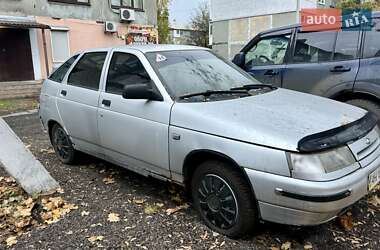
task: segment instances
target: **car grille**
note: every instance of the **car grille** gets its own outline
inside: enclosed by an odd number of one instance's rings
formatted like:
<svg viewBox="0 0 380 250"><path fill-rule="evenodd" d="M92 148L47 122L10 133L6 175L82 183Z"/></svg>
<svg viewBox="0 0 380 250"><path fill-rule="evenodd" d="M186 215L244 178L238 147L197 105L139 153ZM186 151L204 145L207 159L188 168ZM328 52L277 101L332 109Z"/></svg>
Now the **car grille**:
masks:
<svg viewBox="0 0 380 250"><path fill-rule="evenodd" d="M353 153L355 157L359 162L361 166L362 167L366 167L370 164L380 156L380 137L379 128L376 126L372 131L362 138L348 145Z"/></svg>

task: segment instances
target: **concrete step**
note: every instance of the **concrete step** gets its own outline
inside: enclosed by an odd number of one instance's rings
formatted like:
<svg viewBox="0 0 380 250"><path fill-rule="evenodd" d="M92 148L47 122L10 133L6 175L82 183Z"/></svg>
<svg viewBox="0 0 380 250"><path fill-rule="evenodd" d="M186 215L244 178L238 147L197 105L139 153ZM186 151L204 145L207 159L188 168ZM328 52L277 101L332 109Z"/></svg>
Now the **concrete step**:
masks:
<svg viewBox="0 0 380 250"><path fill-rule="evenodd" d="M18 98L35 97L39 96L42 84L42 81L18 81L16 82L0 82L0 99L9 99Z"/></svg>

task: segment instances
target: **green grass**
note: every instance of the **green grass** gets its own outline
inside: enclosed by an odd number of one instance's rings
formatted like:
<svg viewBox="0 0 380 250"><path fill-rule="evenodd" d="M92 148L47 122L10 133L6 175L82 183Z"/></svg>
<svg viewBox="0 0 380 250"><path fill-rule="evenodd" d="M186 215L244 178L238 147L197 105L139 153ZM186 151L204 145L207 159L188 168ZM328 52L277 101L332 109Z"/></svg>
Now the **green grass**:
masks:
<svg viewBox="0 0 380 250"><path fill-rule="evenodd" d="M37 108L38 104L37 100L34 98L28 98L26 99L16 99L4 100L0 100L0 115L10 114L11 113L18 112L35 109Z"/></svg>

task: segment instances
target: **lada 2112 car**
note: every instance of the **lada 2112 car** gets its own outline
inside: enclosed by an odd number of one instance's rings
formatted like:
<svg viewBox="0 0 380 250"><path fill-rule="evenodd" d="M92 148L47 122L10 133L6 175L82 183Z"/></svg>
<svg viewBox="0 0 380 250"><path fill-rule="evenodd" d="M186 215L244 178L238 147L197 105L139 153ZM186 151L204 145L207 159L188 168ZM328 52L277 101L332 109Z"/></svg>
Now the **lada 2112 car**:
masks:
<svg viewBox="0 0 380 250"><path fill-rule="evenodd" d="M376 117L371 113L359 108L324 98L262 84L234 65L219 58L207 49L187 46L154 45L136 46L88 50L72 57L53 73L43 84L41 95L39 115L43 125L48 131L54 148L60 160L67 164L73 163L79 151L104 159L144 175L174 182L184 186L191 192L194 206L204 221L211 229L231 237L238 237L248 233L256 226L258 219L292 225L317 225L330 220L363 197L378 184L380 177L380 143Z"/></svg>

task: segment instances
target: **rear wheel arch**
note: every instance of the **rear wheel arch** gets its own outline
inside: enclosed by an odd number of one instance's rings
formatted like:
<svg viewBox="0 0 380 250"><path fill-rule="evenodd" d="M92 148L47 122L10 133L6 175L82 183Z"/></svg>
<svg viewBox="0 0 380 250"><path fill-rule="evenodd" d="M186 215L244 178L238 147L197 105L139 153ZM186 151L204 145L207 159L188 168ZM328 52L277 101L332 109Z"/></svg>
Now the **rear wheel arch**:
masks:
<svg viewBox="0 0 380 250"><path fill-rule="evenodd" d="M380 98L374 94L367 92L357 92L349 91L351 92L345 91L344 92L340 92L329 98L336 100L337 101L346 102L350 100L359 99L364 99L375 102L380 103Z"/></svg>
<svg viewBox="0 0 380 250"><path fill-rule="evenodd" d="M52 135L52 130L55 124L57 124L61 126L57 121L53 120L49 120L47 124L48 126L48 132L50 139Z"/></svg>

